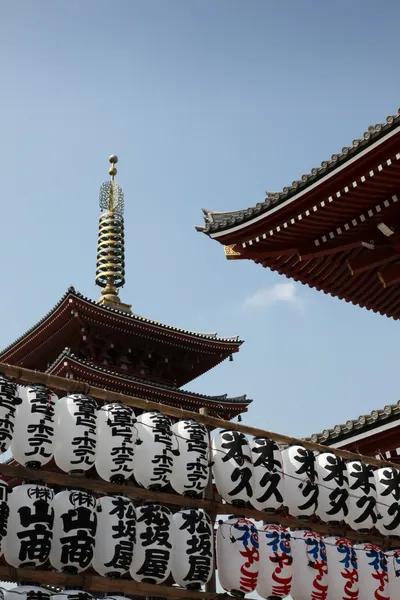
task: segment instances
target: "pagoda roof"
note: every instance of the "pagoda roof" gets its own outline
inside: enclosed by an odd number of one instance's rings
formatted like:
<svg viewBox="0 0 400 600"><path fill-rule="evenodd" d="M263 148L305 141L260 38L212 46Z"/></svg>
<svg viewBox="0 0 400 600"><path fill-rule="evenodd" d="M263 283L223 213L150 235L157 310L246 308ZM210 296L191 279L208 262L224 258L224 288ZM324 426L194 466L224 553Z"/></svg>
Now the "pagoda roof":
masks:
<svg viewBox="0 0 400 600"><path fill-rule="evenodd" d="M197 377L215 366L239 350L242 341L237 337L220 337L215 333L204 333L192 332L155 321L136 314L124 312L108 306L100 305L79 293L71 286L55 306L38 322L15 341L4 349L0 354L1 361L44 371L64 347L70 347L71 335L78 335L82 327L87 323L98 328L105 328L121 338L128 335L136 339L150 340L166 350L170 347L191 353L196 356L196 360L185 373L183 364L180 372L176 374L176 385L180 386Z"/></svg>
<svg viewBox="0 0 400 600"><path fill-rule="evenodd" d="M346 164L374 148L382 141L398 133L400 126L400 108L396 114L388 116L385 122L369 126L362 136L353 140L351 145L343 147L339 153L332 155L330 159L322 161L320 166L313 168L310 173L303 174L300 179L294 181L288 186L277 192L267 191L265 200L247 208L233 211L216 211L203 209L205 225L196 227L198 231L206 233L211 237L217 237L261 218L265 214L278 209L281 205L297 198L298 194L319 183L323 179L331 177L340 169L344 168Z"/></svg>
<svg viewBox="0 0 400 600"><path fill-rule="evenodd" d="M400 112L383 123L372 127L359 139L313 171L281 192L268 196L265 202L247 210L224 213L205 212L205 227L197 228L225 246L227 259L247 259L325 293L396 319L400 319L400 205L398 193L400 189Z"/></svg>
<svg viewBox="0 0 400 600"><path fill-rule="evenodd" d="M106 387L111 391L119 392L178 407L184 406L188 410L197 411L202 407L208 408L210 415L231 419L239 414L247 411L247 407L253 401L245 395L230 397L226 394L214 396L205 395L151 382L140 378L122 374L109 369L100 367L74 355L69 349L64 349L50 367L45 371L49 374L76 379L97 387Z"/></svg>

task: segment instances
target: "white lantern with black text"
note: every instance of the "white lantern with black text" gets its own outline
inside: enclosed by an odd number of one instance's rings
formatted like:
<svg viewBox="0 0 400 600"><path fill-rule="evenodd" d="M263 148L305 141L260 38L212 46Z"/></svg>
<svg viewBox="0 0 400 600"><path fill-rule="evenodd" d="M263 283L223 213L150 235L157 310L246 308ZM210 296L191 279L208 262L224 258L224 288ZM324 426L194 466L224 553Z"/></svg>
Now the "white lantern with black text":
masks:
<svg viewBox="0 0 400 600"><path fill-rule="evenodd" d="M252 499L253 495L254 481L254 477L250 446L245 435L240 432L227 430L222 430L215 435L212 441L212 451L213 473L218 491L225 501L234 505L242 506Z"/></svg>
<svg viewBox="0 0 400 600"><path fill-rule="evenodd" d="M70 588L64 590L58 594L51 595L51 600L94 600L94 597L89 593L82 590L76 589L68 589Z"/></svg>
<svg viewBox="0 0 400 600"><path fill-rule="evenodd" d="M260 566L259 553L259 543L258 534L254 523L249 519L233 517L225 521L219 523L216 538L216 560L220 585L227 591L231 592L237 596L243 596L254 591L256 588L258 575Z"/></svg>
<svg viewBox="0 0 400 600"><path fill-rule="evenodd" d="M368 531L377 523L376 498L376 490L374 472L370 466L359 461L351 461L347 463L347 471L349 491L348 506L348 513L345 517L345 521L350 527L356 531Z"/></svg>
<svg viewBox="0 0 400 600"><path fill-rule="evenodd" d="M359 579L359 593L358 600L369 600L373 599L384 600L391 600L389 594L387 560L385 555L378 547L371 544L361 543L353 545L357 556Z"/></svg>
<svg viewBox="0 0 400 600"><path fill-rule="evenodd" d="M8 520L9 516L9 512L8 495L9 497L8 488L8 484L4 481L0 479L0 557L3 553L3 541L7 533Z"/></svg>
<svg viewBox="0 0 400 600"><path fill-rule="evenodd" d="M7 377L0 373L0 454L8 450L12 441L14 433L16 408L22 402L17 393L17 385L12 379Z"/></svg>
<svg viewBox="0 0 400 600"><path fill-rule="evenodd" d="M152 412L146 412L138 416L136 425L137 431L137 438L134 457L134 476L137 483L141 486L148 489L155 490L162 488L169 484L174 462L174 456L177 452L171 428L171 418L156 411Z"/></svg>
<svg viewBox="0 0 400 600"><path fill-rule="evenodd" d="M172 543L172 528L171 524L172 518L171 512L166 507L155 504L146 504L136 508L136 545L133 559L130 570L131 577L139 582L155 584L162 584L169 576L171 571L172 555L173 550Z"/></svg>
<svg viewBox="0 0 400 600"><path fill-rule="evenodd" d="M54 458L57 465L62 471L69 473L78 473L83 472L91 468L95 462L96 448L96 420L97 406L95 401L90 397L80 394L73 394L62 398L56 403L55 418Z"/></svg>
<svg viewBox="0 0 400 600"><path fill-rule="evenodd" d="M52 505L53 491L49 488L39 485L29 484L14 487L9 498L9 513L7 533L3 541L3 551L6 562L16 568L23 567L35 568L40 566L48 560L52 541L52 531L54 519L54 513Z"/></svg>
<svg viewBox="0 0 400 600"><path fill-rule="evenodd" d="M258 437L254 437L250 442L254 473L254 492L251 501L252 505L257 509L273 513L283 505L283 478L281 453L276 442L267 438Z"/></svg>
<svg viewBox="0 0 400 600"><path fill-rule="evenodd" d="M263 530L259 532L259 557L260 557L258 578L256 592L263 598L267 600L273 599L278 600L285 598L290 594L292 578L292 565L293 561L291 547L290 533L284 528L278 525L269 524L264 526Z"/></svg>
<svg viewBox="0 0 400 600"><path fill-rule="evenodd" d="M171 474L170 482L175 491L180 494L195 497L200 495L207 485L209 477L209 466L210 458L208 433L206 429L203 425L192 419L188 419L179 421L172 426L172 432L175 437L179 451L178 455L174 457L174 468Z"/></svg>
<svg viewBox="0 0 400 600"><path fill-rule="evenodd" d="M81 572L88 568L92 561L97 527L96 501L93 495L83 491L74 490L70 491L62 491L55 495L53 502L54 514L53 541L51 546L50 559L51 564L56 570L73 574Z"/></svg>
<svg viewBox="0 0 400 600"><path fill-rule="evenodd" d="M318 503L318 498L319 490L316 479L315 464L315 458L313 452L298 445L292 445L282 451L282 457L284 477L284 504L288 509L289 514L294 517L301 518L309 517L315 513Z"/></svg>
<svg viewBox="0 0 400 600"><path fill-rule="evenodd" d="M97 451L95 463L96 469L101 478L107 481L120 483L127 479L133 474L134 466L134 451L137 434L134 426L136 421L135 414L132 408L126 405L114 403L103 406L97 411Z"/></svg>
<svg viewBox="0 0 400 600"><path fill-rule="evenodd" d="M20 585L9 590L4 590L4 600L50 600L51 597L53 597L49 590L40 587L36 585Z"/></svg>
<svg viewBox="0 0 400 600"><path fill-rule="evenodd" d="M133 558L135 537L136 515L135 506L131 500L120 496L108 496L100 498L97 502L97 528L92 566L101 576L118 577L128 572Z"/></svg>
<svg viewBox="0 0 400 600"><path fill-rule="evenodd" d="M400 550L393 550L386 552L387 565L388 573L388 595L391 600L400 598Z"/></svg>
<svg viewBox="0 0 400 600"><path fill-rule="evenodd" d="M316 456L315 463L315 468L317 481L319 488L318 502L315 513L320 519L326 523L337 523L342 521L347 514L348 510L347 503L349 495L346 464L343 459L330 452L322 452Z"/></svg>
<svg viewBox="0 0 400 600"><path fill-rule="evenodd" d="M174 514L172 523L173 533L172 575L176 583L182 587L190 589L199 589L208 582L212 574L213 566L213 549L214 545L213 536L213 527L210 518L201 509L189 509L182 510Z"/></svg>
<svg viewBox="0 0 400 600"><path fill-rule="evenodd" d="M33 468L39 468L49 462L53 457L54 427L54 418L55 408L58 398L51 390L40 384L33 384L20 389L21 404L17 406L14 437L11 446L13 458L21 465Z"/></svg>
<svg viewBox="0 0 400 600"><path fill-rule="evenodd" d="M384 467L374 471L376 489L377 503L377 512L379 517L375 525L379 532L386 536L396 537L400 537L400 471L392 467Z"/></svg>
<svg viewBox="0 0 400 600"><path fill-rule="evenodd" d="M359 583L357 556L354 550L353 545L349 540L335 536L328 536L324 538L328 567L327 581L328 583L328 594L325 600L357 600L358 596Z"/></svg>
<svg viewBox="0 0 400 600"><path fill-rule="evenodd" d="M318 534L314 532L306 530L296 530L292 534L293 575L292 580L291 596L295 600L306 600L321 599L326 600L328 588L328 578L327 580L328 567L326 553L326 548L322 537Z"/></svg>

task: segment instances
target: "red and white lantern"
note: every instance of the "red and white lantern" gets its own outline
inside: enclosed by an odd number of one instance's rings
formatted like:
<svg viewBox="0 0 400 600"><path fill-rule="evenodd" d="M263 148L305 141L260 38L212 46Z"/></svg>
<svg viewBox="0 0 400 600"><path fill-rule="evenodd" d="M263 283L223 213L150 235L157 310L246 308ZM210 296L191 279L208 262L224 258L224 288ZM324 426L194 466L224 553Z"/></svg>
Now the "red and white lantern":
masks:
<svg viewBox="0 0 400 600"><path fill-rule="evenodd" d="M267 600L273 599L278 600L285 598L290 594L292 579L292 565L293 561L291 547L290 533L284 528L278 525L266 525L259 534L259 553L260 557L258 578L256 592L263 598Z"/></svg>
<svg viewBox="0 0 400 600"><path fill-rule="evenodd" d="M255 525L251 520L243 518L231 518L220 523L217 531L216 542L216 548L218 575L221 587L226 590L237 596L243 596L254 591L256 589L259 570L260 567L258 534Z"/></svg>
<svg viewBox="0 0 400 600"><path fill-rule="evenodd" d="M391 600L389 594L387 560L385 555L378 547L371 544L361 543L353 546L357 556L359 576L359 596L358 600Z"/></svg>
<svg viewBox="0 0 400 600"><path fill-rule="evenodd" d="M396 550L392 551L388 551L386 554L388 574L388 587L389 597L391 600L395 599L400 598L400 550Z"/></svg>
<svg viewBox="0 0 400 600"><path fill-rule="evenodd" d="M352 544L349 540L335 536L328 536L324 538L326 550L328 569L327 579L328 585L328 591L327 600L358 600L359 581L357 557Z"/></svg>
<svg viewBox="0 0 400 600"><path fill-rule="evenodd" d="M327 600L328 588L328 577L327 579L328 567L326 553L326 548L322 536L314 532L306 530L295 530L292 535L293 572L291 593L293 600Z"/></svg>

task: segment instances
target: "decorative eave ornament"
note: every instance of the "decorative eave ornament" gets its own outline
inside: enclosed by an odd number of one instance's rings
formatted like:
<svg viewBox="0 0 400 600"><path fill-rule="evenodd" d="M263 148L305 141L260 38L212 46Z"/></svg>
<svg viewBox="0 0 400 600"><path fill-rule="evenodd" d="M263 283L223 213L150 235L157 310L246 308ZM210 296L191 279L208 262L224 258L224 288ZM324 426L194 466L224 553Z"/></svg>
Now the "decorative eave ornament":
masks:
<svg viewBox="0 0 400 600"><path fill-rule="evenodd" d="M122 302L118 294L118 288L123 286L125 282L124 224L123 216L124 206L124 193L114 179L117 172L116 165L118 158L115 154L108 157L111 164L109 170L110 180L102 184L100 188L99 200L100 208L103 211L99 219L99 226L96 273L96 284L103 289L98 304L108 306L131 313L131 306Z"/></svg>
<svg viewBox="0 0 400 600"><path fill-rule="evenodd" d="M224 250L225 256L227 260L239 260L243 258L243 257L239 251L237 250L238 248L237 244L232 244L234 245L228 245L224 246Z"/></svg>

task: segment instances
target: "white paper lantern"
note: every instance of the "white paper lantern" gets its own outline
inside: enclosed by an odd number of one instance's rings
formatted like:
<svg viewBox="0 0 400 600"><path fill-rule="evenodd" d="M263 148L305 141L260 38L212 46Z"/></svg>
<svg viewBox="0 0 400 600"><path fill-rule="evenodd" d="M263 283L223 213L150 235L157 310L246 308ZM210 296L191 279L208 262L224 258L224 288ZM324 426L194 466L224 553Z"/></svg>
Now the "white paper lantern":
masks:
<svg viewBox="0 0 400 600"><path fill-rule="evenodd" d="M222 430L215 435L212 441L212 451L213 473L218 491L225 501L236 506L243 506L252 499L254 486L254 477L250 446L245 435L236 431Z"/></svg>
<svg viewBox="0 0 400 600"><path fill-rule="evenodd" d="M326 548L322 536L314 532L306 530L297 530L292 533L291 538L292 542L293 570L291 594L293 600L326 600L328 589L328 582L327 577L328 569L326 553Z"/></svg>
<svg viewBox="0 0 400 600"><path fill-rule="evenodd" d="M306 518L314 514L318 505L318 499L319 489L317 484L315 468L315 458L313 452L298 445L292 445L282 451L282 457L284 477L284 504L288 509L289 514L294 517L301 518Z"/></svg>
<svg viewBox="0 0 400 600"><path fill-rule="evenodd" d="M162 488L169 484L174 462L174 456L177 452L171 428L172 423L169 417L156 411L151 412L146 412L138 416L136 425L137 431L137 440L135 448L134 461L134 476L137 483L141 486L150 490L157 490Z"/></svg>
<svg viewBox="0 0 400 600"><path fill-rule="evenodd" d="M284 483L283 479L282 462L281 454L278 446L275 441L266 438L254 437L250 442L254 473L254 493L250 503L257 509L272 513L281 507L283 503L283 487Z"/></svg>
<svg viewBox="0 0 400 600"><path fill-rule="evenodd" d="M134 549L136 518L135 506L131 500L120 496L101 497L97 502L97 528L92 566L101 576L118 577L128 572L132 562Z"/></svg>
<svg viewBox="0 0 400 600"><path fill-rule="evenodd" d="M22 402L17 393L17 386L12 379L9 378L0 373L0 454L5 452L10 447L14 433L16 408Z"/></svg>
<svg viewBox="0 0 400 600"><path fill-rule="evenodd" d="M6 562L15 567L37 567L45 563L49 556L52 540L52 530L54 519L54 512L52 507L53 491L49 488L39 485L29 484L14 487L9 498L9 513L7 533L3 541L3 551Z"/></svg>
<svg viewBox="0 0 400 600"><path fill-rule="evenodd" d="M260 555L259 569L256 592L263 598L267 600L273 599L278 600L285 598L290 594L292 578L292 565L293 561L291 547L290 533L284 528L278 525L269 524L263 527L263 531L259 532L259 557Z"/></svg>
<svg viewBox="0 0 400 600"><path fill-rule="evenodd" d="M105 405L98 410L97 417L97 449L95 465L98 473L102 479L112 482L121 483L133 474L134 466L134 451L137 434L136 429L134 425L136 421L135 414L132 408L126 405L114 403Z"/></svg>
<svg viewBox="0 0 400 600"><path fill-rule="evenodd" d="M8 495L9 497L8 488L8 484L4 481L0 479L0 557L3 553L3 541L7 533L7 529L9 516L9 512Z"/></svg>
<svg viewBox="0 0 400 600"><path fill-rule="evenodd" d="M4 600L50 600L51 594L49 591L36 585L21 585L13 588L4 592Z"/></svg>
<svg viewBox="0 0 400 600"><path fill-rule="evenodd" d="M179 449L179 453L174 459L174 466L171 476L170 482L175 491L180 494L194 497L199 496L206 487L209 479L210 462L209 439L206 428L201 424L192 419L188 419L179 421L172 426L172 431L177 441L177 445Z"/></svg>
<svg viewBox="0 0 400 600"><path fill-rule="evenodd" d="M317 481L319 487L318 504L315 512L318 517L326 523L337 523L343 521L348 512L347 502L349 494L348 490L347 471L345 461L331 452L322 452L315 458L315 466Z"/></svg>
<svg viewBox="0 0 400 600"><path fill-rule="evenodd" d="M51 595L51 600L94 600L94 597L89 593L79 589L74 590L69 588L64 590L58 594Z"/></svg>
<svg viewBox="0 0 400 600"><path fill-rule="evenodd" d="M146 504L136 508L136 543L133 561L130 570L132 578L139 582L158 584L163 583L169 576L171 571L172 555L172 531L171 522L172 518L171 513L166 507L155 504Z"/></svg>
<svg viewBox="0 0 400 600"><path fill-rule="evenodd" d="M201 509L188 509L179 511L173 515L173 540L172 575L176 583L182 587L190 589L199 589L210 580L213 568L213 556L214 552L213 529L210 518Z"/></svg>
<svg viewBox="0 0 400 600"><path fill-rule="evenodd" d="M97 525L96 501L93 495L83 491L75 490L71 491L60 491L53 499L54 515L53 540L50 555L50 561L55 570L73 574L81 572L88 568L92 561L94 548Z"/></svg>
<svg viewBox="0 0 400 600"><path fill-rule="evenodd" d="M254 524L251 520L243 518L231 518L223 522L220 522L217 532L216 541L216 549L218 576L220 584L224 589L238 596L243 596L254 591L256 588L260 564L259 559L259 544L258 533Z"/></svg>
<svg viewBox="0 0 400 600"><path fill-rule="evenodd" d="M387 560L383 552L377 547L371 544L360 543L353 546L357 556L359 579L359 595L358 600L390 600L389 593L388 579Z"/></svg>
<svg viewBox="0 0 400 600"><path fill-rule="evenodd" d="M348 482L349 488L348 509L348 513L345 519L346 523L353 529L357 531L368 531L377 523L376 498L376 490L374 472L370 466L359 461L350 461L347 465Z"/></svg>
<svg viewBox="0 0 400 600"><path fill-rule="evenodd" d="M96 401L82 394L73 394L62 398L57 402L55 414L55 429L54 458L57 465L62 471L69 473L78 473L83 472L91 468L95 462L96 448Z"/></svg>
<svg viewBox="0 0 400 600"><path fill-rule="evenodd" d="M400 598L400 549L386 552L387 565L388 573L388 595L391 600Z"/></svg>
<svg viewBox="0 0 400 600"><path fill-rule="evenodd" d="M384 467L374 471L376 490L378 519L375 525L379 532L386 536L395 537L400 537L400 471L392 467Z"/></svg>
<svg viewBox="0 0 400 600"><path fill-rule="evenodd" d="M349 540L335 536L328 536L324 538L326 549L328 568L327 583L328 581L328 594L325 600L358 600L359 581L357 557L353 545Z"/></svg>
<svg viewBox="0 0 400 600"><path fill-rule="evenodd" d="M51 390L40 384L33 384L20 389L21 402L16 411L15 431L11 447L13 458L20 464L27 467L38 468L50 462L53 457L54 427L54 418L55 408L58 398Z"/></svg>

